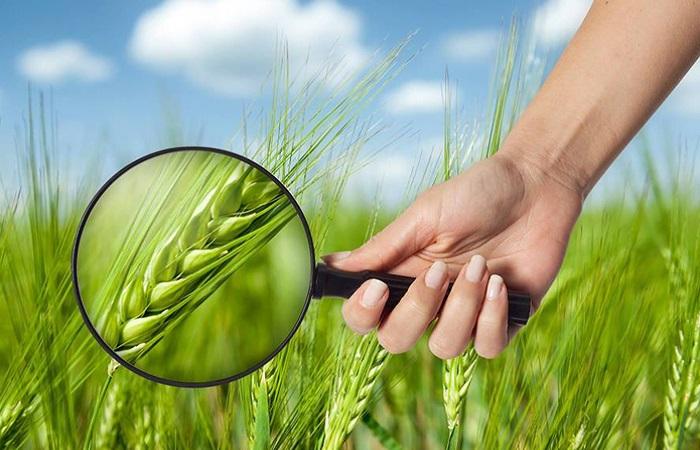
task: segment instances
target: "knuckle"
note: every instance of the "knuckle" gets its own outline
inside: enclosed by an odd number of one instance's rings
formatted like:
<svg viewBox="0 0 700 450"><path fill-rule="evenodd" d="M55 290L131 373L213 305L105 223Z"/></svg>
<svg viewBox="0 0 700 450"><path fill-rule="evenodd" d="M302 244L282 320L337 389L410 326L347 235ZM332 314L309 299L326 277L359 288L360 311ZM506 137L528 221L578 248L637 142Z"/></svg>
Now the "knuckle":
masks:
<svg viewBox="0 0 700 450"><path fill-rule="evenodd" d="M370 326L368 327L359 326L355 324L356 325L348 325L351 330L356 334L360 336L366 335L372 331L373 327Z"/></svg>
<svg viewBox="0 0 700 450"><path fill-rule="evenodd" d="M432 319L436 313L435 306L436 301L428 296L421 296L414 294L404 298L406 305L416 317Z"/></svg>
<svg viewBox="0 0 700 450"><path fill-rule="evenodd" d="M484 344L480 345L475 345L475 349L478 355L486 359L493 359L500 355L503 349L497 346L488 344Z"/></svg>
<svg viewBox="0 0 700 450"><path fill-rule="evenodd" d="M351 327L356 334L363 335L367 334L375 328L376 324L375 321L365 318L364 319L358 320L354 323L352 327Z"/></svg>
<svg viewBox="0 0 700 450"><path fill-rule="evenodd" d="M391 333L384 330L380 329L377 334L377 338L379 343L385 350L391 354L399 354L404 352L408 350L405 346L396 341L396 337Z"/></svg>
<svg viewBox="0 0 700 450"><path fill-rule="evenodd" d="M464 349L461 349L456 346L445 343L444 341L438 338L431 338L428 343L431 353L435 356L441 359L445 360L454 358L460 355Z"/></svg>
<svg viewBox="0 0 700 450"><path fill-rule="evenodd" d="M354 317L352 309L349 306L349 301L346 301L343 305L341 311L342 316L347 325L351 327L354 322Z"/></svg>
<svg viewBox="0 0 700 450"><path fill-rule="evenodd" d="M491 331L501 330L505 329L506 325L506 317L500 317L489 315L485 315L483 314L479 316L478 323L479 328Z"/></svg>
<svg viewBox="0 0 700 450"><path fill-rule="evenodd" d="M348 323L352 316L352 312L350 308L350 300L343 302L341 310L341 314L345 322Z"/></svg>
<svg viewBox="0 0 700 450"><path fill-rule="evenodd" d="M456 305L466 318L473 323L475 317L481 308L483 296L473 288L464 285L460 279L454 285L447 301L451 304Z"/></svg>
<svg viewBox="0 0 700 450"><path fill-rule="evenodd" d="M362 323L358 321L354 320L346 320L346 324L355 334L362 335L368 334L374 328L374 324L370 323Z"/></svg>
<svg viewBox="0 0 700 450"><path fill-rule="evenodd" d="M369 333L376 325L373 319L369 317L365 317L361 315L356 314L355 315L351 309L344 306L342 309L342 315L344 320L346 324L353 332L357 334L362 335Z"/></svg>

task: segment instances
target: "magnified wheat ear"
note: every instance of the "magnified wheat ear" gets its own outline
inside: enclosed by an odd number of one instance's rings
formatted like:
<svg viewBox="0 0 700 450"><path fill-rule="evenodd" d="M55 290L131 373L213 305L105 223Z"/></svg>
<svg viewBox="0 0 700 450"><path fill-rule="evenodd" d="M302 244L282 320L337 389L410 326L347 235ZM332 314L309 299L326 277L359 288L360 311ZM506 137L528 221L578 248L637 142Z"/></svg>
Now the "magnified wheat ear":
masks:
<svg viewBox="0 0 700 450"><path fill-rule="evenodd" d="M127 282L118 297L116 312L112 309L104 316L100 329L102 338L126 361L133 362L141 356L160 339L167 325L191 310L187 300L189 295L202 285L205 279L226 263L226 255L237 250L239 238L246 234L255 220L263 214L262 210L282 194L280 188L263 173L251 167L240 163L223 185L209 191L194 209L185 222L156 246L143 272ZM174 220L181 220L175 215Z"/></svg>
<svg viewBox="0 0 700 450"><path fill-rule="evenodd" d="M9 448L19 448L23 441L23 437L29 424L32 414L37 404L35 400L27 405L20 400L10 406L4 407L0 411L0 448L4 449Z"/></svg>

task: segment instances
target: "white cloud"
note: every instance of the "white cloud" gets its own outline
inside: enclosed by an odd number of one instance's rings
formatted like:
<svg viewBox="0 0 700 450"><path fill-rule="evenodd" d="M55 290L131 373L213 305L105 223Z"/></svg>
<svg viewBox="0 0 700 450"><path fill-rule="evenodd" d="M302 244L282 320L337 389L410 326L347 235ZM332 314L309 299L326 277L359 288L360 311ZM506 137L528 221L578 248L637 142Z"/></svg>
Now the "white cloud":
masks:
<svg viewBox="0 0 700 450"><path fill-rule="evenodd" d="M687 115L700 115L700 61L694 64L689 71L681 81L673 93L670 98L670 105L676 112Z"/></svg>
<svg viewBox="0 0 700 450"><path fill-rule="evenodd" d="M463 61L467 62L481 59L493 55L497 48L499 43L500 35L499 31L494 29L482 29L448 34L442 41L441 46L446 56L455 60Z"/></svg>
<svg viewBox="0 0 700 450"><path fill-rule="evenodd" d="M197 84L221 93L237 96L248 95L258 89L280 57L280 43L287 45L291 72L305 79L322 74L328 66L338 65L338 77L355 71L362 67L368 58L368 52L360 42L362 23L357 14L333 1L318 1L302 4L297 0L270 0L262 1L240 0L168 0L143 14L138 20L131 39L130 50L135 59L150 67L166 72L183 74ZM331 83L338 80L330 78Z"/></svg>
<svg viewBox="0 0 700 450"><path fill-rule="evenodd" d="M547 0L535 10L533 23L535 35L538 41L547 46L557 46L565 44L571 38L582 22L591 5L592 0Z"/></svg>
<svg viewBox="0 0 700 450"><path fill-rule="evenodd" d="M415 80L406 82L387 95L386 106L388 111L395 114L412 113L428 113L442 110L443 106L443 100L442 83L438 81L428 81Z"/></svg>
<svg viewBox="0 0 700 450"><path fill-rule="evenodd" d="M411 177L412 170L418 162L416 154L403 151L391 151L387 150L381 152L373 158L349 179L348 192L352 197L359 198L373 199L378 192L382 204L396 205L406 201L407 190Z"/></svg>
<svg viewBox="0 0 700 450"><path fill-rule="evenodd" d="M26 77L34 82L45 83L60 83L71 80L93 82L106 80L112 75L113 69L112 63L106 58L90 52L82 43L70 40L65 40L56 43L30 48L20 55L17 61L18 70Z"/></svg>

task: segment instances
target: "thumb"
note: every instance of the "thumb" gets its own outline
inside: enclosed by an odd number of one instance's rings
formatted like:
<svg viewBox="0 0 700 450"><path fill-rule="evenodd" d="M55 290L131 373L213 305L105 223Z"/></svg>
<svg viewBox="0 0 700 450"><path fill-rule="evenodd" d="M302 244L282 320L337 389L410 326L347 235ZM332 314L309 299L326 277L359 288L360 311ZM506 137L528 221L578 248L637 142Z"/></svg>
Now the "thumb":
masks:
<svg viewBox="0 0 700 450"><path fill-rule="evenodd" d="M421 214L416 213L414 208L409 208L385 228L360 247L350 252L344 252L328 255L323 258L326 263L339 269L353 271L367 270L380 271L386 271L398 265L404 260L424 248L429 242L429 234L425 231L429 229L425 224Z"/></svg>

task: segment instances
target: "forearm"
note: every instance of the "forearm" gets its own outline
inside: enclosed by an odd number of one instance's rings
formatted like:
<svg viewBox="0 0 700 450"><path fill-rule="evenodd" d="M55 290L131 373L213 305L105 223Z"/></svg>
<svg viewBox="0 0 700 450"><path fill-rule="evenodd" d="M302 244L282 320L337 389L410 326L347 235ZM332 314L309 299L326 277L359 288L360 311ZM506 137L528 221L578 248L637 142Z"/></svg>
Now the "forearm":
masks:
<svg viewBox="0 0 700 450"><path fill-rule="evenodd" d="M502 153L532 167L542 176L551 177L585 196L610 164L672 90L697 58L700 51L700 0L605 0L595 1L585 20L536 96L503 144Z"/></svg>

